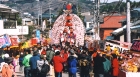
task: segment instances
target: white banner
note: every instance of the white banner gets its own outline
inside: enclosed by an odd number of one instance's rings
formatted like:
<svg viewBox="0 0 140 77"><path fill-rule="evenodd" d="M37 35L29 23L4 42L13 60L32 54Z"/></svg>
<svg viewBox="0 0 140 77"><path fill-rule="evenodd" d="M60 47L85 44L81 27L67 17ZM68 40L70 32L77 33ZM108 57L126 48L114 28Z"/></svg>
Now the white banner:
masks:
<svg viewBox="0 0 140 77"><path fill-rule="evenodd" d="M114 50L115 46L119 51L120 52L122 52L130 50L129 47L123 47L119 45L113 43L107 42L106 42L104 47L104 51L106 51L108 45L109 47L110 45L111 50Z"/></svg>

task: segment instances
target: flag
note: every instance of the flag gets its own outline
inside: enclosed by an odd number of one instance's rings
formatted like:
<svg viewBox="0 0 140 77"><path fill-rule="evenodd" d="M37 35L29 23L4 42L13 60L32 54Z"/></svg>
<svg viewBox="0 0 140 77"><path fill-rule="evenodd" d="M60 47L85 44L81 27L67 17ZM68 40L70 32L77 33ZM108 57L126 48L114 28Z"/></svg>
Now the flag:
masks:
<svg viewBox="0 0 140 77"><path fill-rule="evenodd" d="M36 30L36 37L38 40L39 43L40 41L40 30Z"/></svg>
<svg viewBox="0 0 140 77"><path fill-rule="evenodd" d="M44 19L42 26L42 30L44 31L46 27L46 21Z"/></svg>

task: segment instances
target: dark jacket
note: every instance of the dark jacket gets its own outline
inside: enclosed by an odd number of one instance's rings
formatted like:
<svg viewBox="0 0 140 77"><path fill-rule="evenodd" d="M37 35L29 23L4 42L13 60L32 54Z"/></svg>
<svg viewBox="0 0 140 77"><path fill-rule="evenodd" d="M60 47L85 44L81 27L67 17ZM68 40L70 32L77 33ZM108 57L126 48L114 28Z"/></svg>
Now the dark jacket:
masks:
<svg viewBox="0 0 140 77"><path fill-rule="evenodd" d="M36 55L34 55L30 58L30 62L29 62L31 69L37 69L37 60L40 60L40 58L37 53Z"/></svg>
<svg viewBox="0 0 140 77"><path fill-rule="evenodd" d="M51 62L53 58L55 53L51 50L47 50L46 53L46 57L49 63Z"/></svg>
<svg viewBox="0 0 140 77"><path fill-rule="evenodd" d="M0 59L0 63L4 62L4 60L1 56Z"/></svg>
<svg viewBox="0 0 140 77"><path fill-rule="evenodd" d="M91 57L88 55L82 54L80 58L80 60L87 60L86 66L80 66L80 67L82 70L81 71L89 72L91 64Z"/></svg>
<svg viewBox="0 0 140 77"><path fill-rule="evenodd" d="M105 58L99 56L99 53L94 59L93 57L94 63L94 70L93 68L94 73L99 74L104 74L104 67L103 62L107 61L105 59Z"/></svg>

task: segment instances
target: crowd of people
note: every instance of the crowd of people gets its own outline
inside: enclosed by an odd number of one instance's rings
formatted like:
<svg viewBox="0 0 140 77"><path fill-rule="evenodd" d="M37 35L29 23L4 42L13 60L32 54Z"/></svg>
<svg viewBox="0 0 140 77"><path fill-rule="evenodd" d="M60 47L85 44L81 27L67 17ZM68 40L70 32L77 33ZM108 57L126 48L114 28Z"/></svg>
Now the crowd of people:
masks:
<svg viewBox="0 0 140 77"><path fill-rule="evenodd" d="M55 77L65 77L61 75L63 74L61 73L68 73L68 77L76 77L78 72L80 75L80 77L117 77L119 72L119 64L118 59L116 54L112 53L111 56L111 57L104 54L96 48L92 48L94 49L92 51L85 47L79 46L81 47L71 46L67 46L63 47L60 45L49 45L45 46L41 46L39 47L35 46L31 48L25 49L24 50L24 51L18 53L18 54L16 57L18 56L20 58L16 59L17 61L15 61L14 57L10 55L6 52L3 54L1 54L0 58L2 77L16 77L15 70L16 65L19 63L20 66L20 72L23 73L24 71L24 76L27 77L44 77L51 76L52 74L52 68L54 68L54 71ZM17 63L15 62L19 62ZM52 66L54 67L51 67Z"/></svg>

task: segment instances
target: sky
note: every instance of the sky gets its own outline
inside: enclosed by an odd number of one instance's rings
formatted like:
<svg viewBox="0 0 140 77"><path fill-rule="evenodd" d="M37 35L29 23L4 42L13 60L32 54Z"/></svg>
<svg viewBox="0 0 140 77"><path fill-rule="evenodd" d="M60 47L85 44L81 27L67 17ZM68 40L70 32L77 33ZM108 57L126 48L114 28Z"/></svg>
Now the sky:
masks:
<svg viewBox="0 0 140 77"><path fill-rule="evenodd" d="M115 1L121 1L119 0L108 0L108 4L109 3ZM129 1L134 1L139 2L140 0L131 0ZM101 0L99 1L104 2L105 1L106 3L107 0ZM126 0L122 0L125 2L126 2Z"/></svg>

